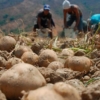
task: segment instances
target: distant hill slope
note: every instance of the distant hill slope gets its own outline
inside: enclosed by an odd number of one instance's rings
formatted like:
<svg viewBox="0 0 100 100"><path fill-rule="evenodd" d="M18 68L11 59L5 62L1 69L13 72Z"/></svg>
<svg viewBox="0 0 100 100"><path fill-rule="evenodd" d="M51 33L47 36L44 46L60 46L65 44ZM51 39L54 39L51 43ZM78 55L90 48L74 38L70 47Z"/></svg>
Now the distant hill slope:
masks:
<svg viewBox="0 0 100 100"><path fill-rule="evenodd" d="M50 4L51 8L51 11L52 13L57 26L58 31L61 31L62 29L63 22L62 15L62 0L0 0L0 27L3 31L8 33L11 32L17 33L23 30L28 31L32 31L33 26L36 19L36 14L39 9L43 7L43 4L47 3ZM71 0L69 1L73 4L75 4L79 5L80 9L82 10L84 19L87 19L90 15L91 14L96 13L100 13L100 0Z"/></svg>
<svg viewBox="0 0 100 100"><path fill-rule="evenodd" d="M2 9L16 5L24 1L25 0L0 0L0 9Z"/></svg>

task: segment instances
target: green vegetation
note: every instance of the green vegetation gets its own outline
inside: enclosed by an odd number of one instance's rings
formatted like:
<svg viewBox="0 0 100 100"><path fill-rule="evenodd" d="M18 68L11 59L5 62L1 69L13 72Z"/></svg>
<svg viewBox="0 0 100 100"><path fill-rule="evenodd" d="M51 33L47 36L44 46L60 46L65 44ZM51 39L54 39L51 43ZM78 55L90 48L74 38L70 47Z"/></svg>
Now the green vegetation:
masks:
<svg viewBox="0 0 100 100"><path fill-rule="evenodd" d="M8 15L9 14L5 14L3 17L3 19L0 19L0 26L4 25L8 22L14 21L16 18L16 17Z"/></svg>
<svg viewBox="0 0 100 100"><path fill-rule="evenodd" d="M2 17L5 19L7 19L9 15L7 14L6 14Z"/></svg>
<svg viewBox="0 0 100 100"><path fill-rule="evenodd" d="M17 28L12 30L11 29L10 33L20 34L23 30Z"/></svg>
<svg viewBox="0 0 100 100"><path fill-rule="evenodd" d="M15 18L13 16L8 19L11 21L13 21Z"/></svg>
<svg viewBox="0 0 100 100"><path fill-rule="evenodd" d="M25 31L29 31L32 30L33 26L34 25L29 24L31 25L27 25L27 28L26 26Z"/></svg>
<svg viewBox="0 0 100 100"><path fill-rule="evenodd" d="M6 20L5 19L0 21L0 25L2 25L6 24Z"/></svg>

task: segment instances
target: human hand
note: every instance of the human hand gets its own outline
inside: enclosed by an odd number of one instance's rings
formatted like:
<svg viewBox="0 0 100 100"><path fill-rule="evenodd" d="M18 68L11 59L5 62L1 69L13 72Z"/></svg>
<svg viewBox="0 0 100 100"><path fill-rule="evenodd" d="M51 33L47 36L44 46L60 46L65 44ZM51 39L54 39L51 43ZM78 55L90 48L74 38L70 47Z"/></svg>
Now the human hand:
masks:
<svg viewBox="0 0 100 100"><path fill-rule="evenodd" d="M65 29L69 28L69 26L65 25L64 28Z"/></svg>
<svg viewBox="0 0 100 100"><path fill-rule="evenodd" d="M50 32L52 31L52 28L47 28L47 31Z"/></svg>
<svg viewBox="0 0 100 100"><path fill-rule="evenodd" d="M40 30L44 29L42 28L44 27L40 26Z"/></svg>
<svg viewBox="0 0 100 100"><path fill-rule="evenodd" d="M74 27L74 31L78 30L77 29L77 27Z"/></svg>

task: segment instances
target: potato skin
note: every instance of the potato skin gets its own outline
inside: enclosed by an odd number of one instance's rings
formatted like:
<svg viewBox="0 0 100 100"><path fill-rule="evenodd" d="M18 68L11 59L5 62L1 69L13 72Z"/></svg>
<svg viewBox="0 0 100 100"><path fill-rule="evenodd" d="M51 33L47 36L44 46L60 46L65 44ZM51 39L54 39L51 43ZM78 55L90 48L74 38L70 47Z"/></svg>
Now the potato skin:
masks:
<svg viewBox="0 0 100 100"><path fill-rule="evenodd" d="M40 52L39 59L38 63L40 67L46 67L52 62L57 60L57 55L53 50L47 49L45 51L44 49L41 53Z"/></svg>
<svg viewBox="0 0 100 100"><path fill-rule="evenodd" d="M58 69L64 68L64 64L58 61L55 61L51 62L48 66L48 68L50 68L56 71Z"/></svg>
<svg viewBox="0 0 100 100"><path fill-rule="evenodd" d="M68 57L65 62L64 67L66 68L70 68L75 71L82 71L80 72L85 71L89 71L90 67L91 67L92 63L90 59L84 56L71 56L73 57Z"/></svg>
<svg viewBox="0 0 100 100"><path fill-rule="evenodd" d="M26 63L32 64L33 65L37 65L38 64L38 60L39 56L36 54L32 52L25 52L21 57L22 60Z"/></svg>
<svg viewBox="0 0 100 100"><path fill-rule="evenodd" d="M46 86L35 90L33 91L31 91L25 94L24 95L21 100L81 100L80 96L78 92L75 88L68 84L66 84L62 82L59 82L55 84L50 86Z"/></svg>
<svg viewBox="0 0 100 100"><path fill-rule="evenodd" d="M4 68L6 63L6 59L5 61L4 57L0 56L0 67Z"/></svg>
<svg viewBox="0 0 100 100"><path fill-rule="evenodd" d="M16 44L16 40L12 37L8 36L5 36L1 38L0 41L0 50L4 50L10 52L14 49Z"/></svg>
<svg viewBox="0 0 100 100"><path fill-rule="evenodd" d="M8 69L12 67L12 66L16 64L24 62L22 60L16 57L11 57L13 58L8 59L8 62L7 60L5 65L7 70Z"/></svg>
<svg viewBox="0 0 100 100"><path fill-rule="evenodd" d="M32 52L32 50L27 46L20 46L14 50L13 55L14 55L18 58L22 58L21 57L23 54L24 53L28 51Z"/></svg>
<svg viewBox="0 0 100 100"><path fill-rule="evenodd" d="M74 51L68 48L64 48L66 49L63 49L60 55L63 56L74 56Z"/></svg>
<svg viewBox="0 0 100 100"><path fill-rule="evenodd" d="M29 64L24 63L20 63L13 66L13 67L3 73L0 78L0 87L1 91L5 94L8 99L13 100L19 100L18 98L22 96L21 93L22 90L29 91L29 90L33 90L45 85L46 83L45 79L44 78L41 74L37 69L37 68Z"/></svg>

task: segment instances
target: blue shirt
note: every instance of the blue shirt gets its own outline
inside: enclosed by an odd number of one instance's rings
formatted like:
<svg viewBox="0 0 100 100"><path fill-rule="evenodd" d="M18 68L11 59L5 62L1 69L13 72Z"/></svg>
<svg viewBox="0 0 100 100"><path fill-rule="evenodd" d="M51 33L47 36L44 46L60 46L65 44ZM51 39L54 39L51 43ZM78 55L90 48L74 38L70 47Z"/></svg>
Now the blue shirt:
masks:
<svg viewBox="0 0 100 100"><path fill-rule="evenodd" d="M100 14L95 14L89 19L91 20L91 24L98 24L100 21Z"/></svg>

